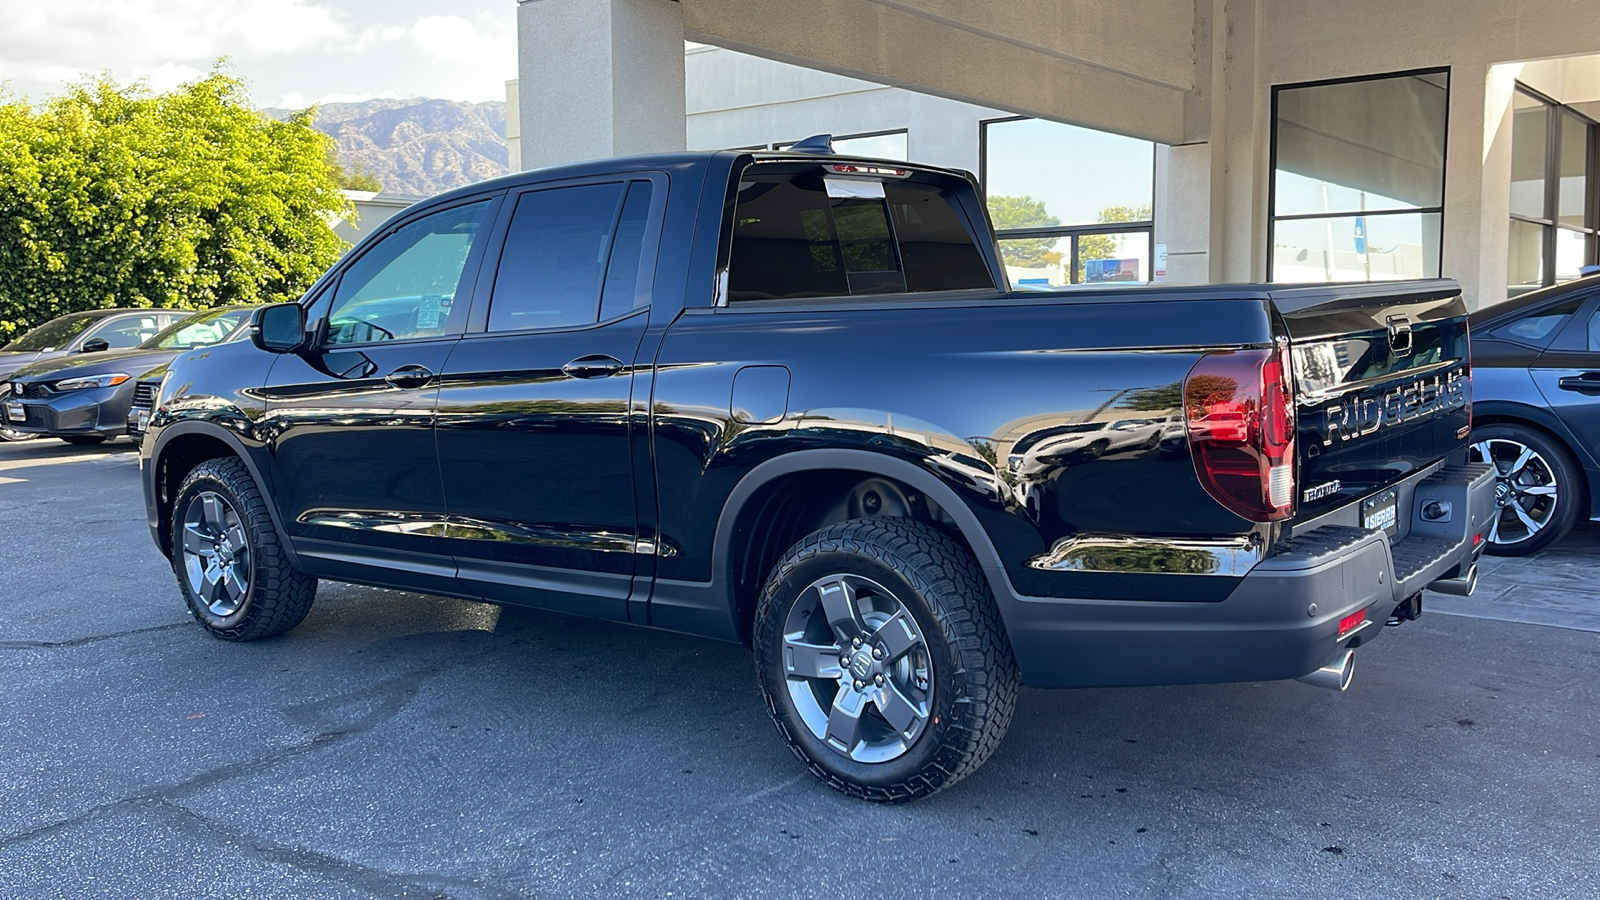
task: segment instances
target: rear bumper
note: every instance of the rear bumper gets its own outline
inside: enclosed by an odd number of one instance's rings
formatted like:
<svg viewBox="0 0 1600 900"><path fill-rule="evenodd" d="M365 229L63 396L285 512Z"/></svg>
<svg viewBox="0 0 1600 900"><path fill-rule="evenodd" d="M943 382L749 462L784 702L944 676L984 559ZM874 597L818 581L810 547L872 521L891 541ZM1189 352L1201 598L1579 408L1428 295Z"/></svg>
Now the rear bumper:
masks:
<svg viewBox="0 0 1600 900"><path fill-rule="evenodd" d="M1398 606L1438 579L1465 576L1482 551L1494 508L1493 473L1486 465L1448 467L1417 481L1411 494L1412 526L1406 538L1392 542L1388 534L1347 525L1329 525L1298 535L1280 545L1279 552L1254 566L1220 602L1053 600L1005 595L999 602L1025 683L1039 687L1112 686L1258 681L1297 678L1324 666L1345 651L1373 640ZM1450 501L1453 511L1450 522L1423 523L1417 511L1430 501ZM1363 610L1366 622L1340 637L1340 621Z"/></svg>

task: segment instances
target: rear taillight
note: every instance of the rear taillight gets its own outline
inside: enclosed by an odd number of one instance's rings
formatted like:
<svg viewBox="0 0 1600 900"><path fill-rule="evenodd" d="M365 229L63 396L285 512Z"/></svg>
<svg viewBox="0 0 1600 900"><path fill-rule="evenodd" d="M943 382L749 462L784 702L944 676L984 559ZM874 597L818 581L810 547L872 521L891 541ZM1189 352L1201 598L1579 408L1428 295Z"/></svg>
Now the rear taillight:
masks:
<svg viewBox="0 0 1600 900"><path fill-rule="evenodd" d="M1293 514L1295 490L1295 419L1288 356L1277 349L1212 352L1200 358L1184 381L1184 405L1187 430L1196 471L1204 488L1226 508L1252 521L1267 522L1286 518Z"/></svg>

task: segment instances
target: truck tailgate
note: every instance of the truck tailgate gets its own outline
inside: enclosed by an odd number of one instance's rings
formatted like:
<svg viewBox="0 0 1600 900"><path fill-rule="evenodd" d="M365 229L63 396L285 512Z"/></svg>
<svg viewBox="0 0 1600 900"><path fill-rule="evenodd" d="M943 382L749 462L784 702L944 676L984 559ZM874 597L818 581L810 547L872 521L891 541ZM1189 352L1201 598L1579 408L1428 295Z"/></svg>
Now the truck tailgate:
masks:
<svg viewBox="0 0 1600 900"><path fill-rule="evenodd" d="M1275 290L1272 298L1289 332L1296 392L1299 496L1297 518L1304 519L1374 493L1465 446L1470 425L1470 392L1467 313L1458 286L1450 280L1366 285L1345 285Z"/></svg>

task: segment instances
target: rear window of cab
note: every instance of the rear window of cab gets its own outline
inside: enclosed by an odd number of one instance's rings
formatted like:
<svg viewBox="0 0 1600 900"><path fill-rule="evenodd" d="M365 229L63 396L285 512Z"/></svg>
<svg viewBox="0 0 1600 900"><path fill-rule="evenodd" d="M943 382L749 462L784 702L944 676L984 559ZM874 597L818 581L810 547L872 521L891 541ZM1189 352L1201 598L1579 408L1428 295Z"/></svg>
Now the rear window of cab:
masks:
<svg viewBox="0 0 1600 900"><path fill-rule="evenodd" d="M808 172L758 171L759 165L747 169L738 187L728 274L728 301L733 302L760 300L880 295L996 288L974 233L950 188L924 181L831 176L818 166L805 167Z"/></svg>

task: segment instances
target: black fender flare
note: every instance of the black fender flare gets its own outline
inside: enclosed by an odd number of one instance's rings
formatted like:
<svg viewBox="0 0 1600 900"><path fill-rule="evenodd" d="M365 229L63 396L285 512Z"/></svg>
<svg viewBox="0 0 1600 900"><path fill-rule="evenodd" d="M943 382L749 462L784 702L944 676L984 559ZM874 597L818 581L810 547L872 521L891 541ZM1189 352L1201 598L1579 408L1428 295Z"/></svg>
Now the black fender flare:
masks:
<svg viewBox="0 0 1600 900"><path fill-rule="evenodd" d="M1013 593L997 549L974 513L949 484L927 470L901 459L872 451L836 448L793 451L764 461L743 476L724 502L718 521L713 550L713 581L725 587L730 615L734 615L732 589L728 583L734 531L738 517L751 497L775 479L800 472L830 470L843 470L897 480L921 492L938 504L954 521L975 554L998 600Z"/></svg>
<svg viewBox="0 0 1600 900"><path fill-rule="evenodd" d="M299 557L280 517L273 495L271 482L259 467L253 454L236 433L214 422L205 420L188 420L174 423L161 429L149 451L150 465L145 475L147 495L150 499L147 510L153 535L159 535L166 524L159 521L159 479L163 460L168 446L174 439L195 434L216 439L227 446L242 462L262 493L271 520L277 533L280 544L295 565L299 566ZM158 547L164 556L168 556L168 548L157 538Z"/></svg>

